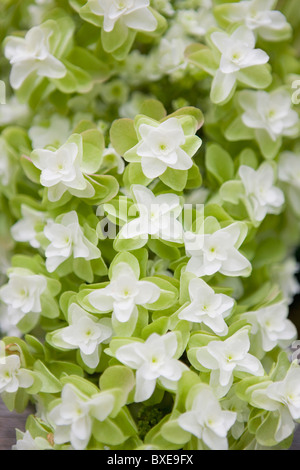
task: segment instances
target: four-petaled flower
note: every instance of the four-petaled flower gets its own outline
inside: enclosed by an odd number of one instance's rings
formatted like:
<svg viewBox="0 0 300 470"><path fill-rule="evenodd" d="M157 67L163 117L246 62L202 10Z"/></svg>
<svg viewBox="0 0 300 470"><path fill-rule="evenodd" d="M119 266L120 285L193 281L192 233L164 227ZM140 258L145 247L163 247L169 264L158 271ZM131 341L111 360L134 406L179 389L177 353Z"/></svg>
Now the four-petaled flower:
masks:
<svg viewBox="0 0 300 470"><path fill-rule="evenodd" d="M160 288L153 283L148 281L139 280L131 267L126 262L119 262L114 271L110 284L102 289L95 290L88 295L88 300L92 306L102 313L113 312L113 318L122 323L128 322L130 318L137 317L138 313L137 306L154 303L160 297Z"/></svg>
<svg viewBox="0 0 300 470"><path fill-rule="evenodd" d="M103 29L107 32L112 32L118 24L124 25L129 28L134 30L150 32L155 30L157 26L157 21L153 13L149 10L150 0L88 0L88 3L92 12L96 15L103 16Z"/></svg>
<svg viewBox="0 0 300 470"><path fill-rule="evenodd" d="M281 212L285 199L282 190L274 185L275 176L273 167L270 163L265 162L257 170L245 165L241 165L239 169L239 175L244 185L246 197L244 200L250 216L254 223L260 222L265 218L267 214L278 214Z"/></svg>
<svg viewBox="0 0 300 470"><path fill-rule="evenodd" d="M11 318L11 322L16 325L26 314L30 313L39 314L42 312L41 297L47 287L47 279L42 275L37 275L26 269L20 268L15 268L8 274L9 282L0 288L0 298L8 307L7 313Z"/></svg>
<svg viewBox="0 0 300 470"><path fill-rule="evenodd" d="M15 354L5 355L5 343L2 341L0 341L0 394L4 392L9 393L15 393L20 388L30 388L34 381L33 377L27 369L21 368L21 363L19 355Z"/></svg>
<svg viewBox="0 0 300 470"><path fill-rule="evenodd" d="M191 303L178 313L178 318L195 323L202 323L207 326L218 335L222 336L227 334L228 328L224 320L231 312L234 304L234 300L228 296L223 294L216 294L212 288L205 282L201 279L195 278L189 282L189 294L191 301Z"/></svg>
<svg viewBox="0 0 300 470"><path fill-rule="evenodd" d="M240 26L230 36L224 32L215 32L211 34L211 39L214 44L221 54L220 64L213 80L211 95L213 101L217 103L225 101L232 93L239 78L239 71L250 67L267 64L269 57L267 53L260 49L255 49L255 36L253 32L244 26Z"/></svg>
<svg viewBox="0 0 300 470"><path fill-rule="evenodd" d="M177 219L181 213L182 209L179 196L170 193L155 196L150 189L140 185L133 185L132 190L136 203L136 207L140 215L123 226L120 232L120 238L130 239L137 237L144 238L146 242L150 236L173 242L182 243L183 237L183 228L181 223Z"/></svg>
<svg viewBox="0 0 300 470"><path fill-rule="evenodd" d="M209 342L207 346L200 347L196 353L197 359L202 366L211 371L210 384L215 389L217 394L223 396L228 392L233 382L233 378L236 373L242 372L257 376L264 376L264 370L259 360L254 356L248 353L250 346L250 342L248 328L242 328L224 341L217 340Z"/></svg>
<svg viewBox="0 0 300 470"><path fill-rule="evenodd" d="M10 78L10 83L14 89L19 89L30 74L34 72L39 76L57 79L63 78L67 72L65 65L52 54L50 50L50 38L54 32L50 28L41 26L35 26L27 32L25 38L11 36L6 40L4 53L6 57L10 62L12 66Z"/></svg>
<svg viewBox="0 0 300 470"><path fill-rule="evenodd" d="M185 232L184 237L186 252L190 259L187 265L186 270L200 277L213 274L219 272L227 276L248 276L251 271L251 264L247 258L241 254L238 250L246 235L240 224L236 222L216 231L211 234Z"/></svg>
<svg viewBox="0 0 300 470"><path fill-rule="evenodd" d="M59 445L70 441L75 450L81 450L85 449L92 435L92 426L95 419L102 422L109 416L113 409L115 400L112 394L108 391L101 392L90 397L86 396L72 385L66 384L63 389L61 395L61 403L55 406L48 414L49 421L54 424L54 443Z"/></svg>
<svg viewBox="0 0 300 470"><path fill-rule="evenodd" d="M116 353L116 358L124 364L136 370L136 389L134 398L136 402L141 402L151 397L155 389L157 379L162 386L169 390L176 390L178 381L183 373L187 368L183 363L174 358L176 354L178 346L176 335L173 331L161 336L154 333L144 342L134 341L119 348Z"/></svg>
<svg viewBox="0 0 300 470"><path fill-rule="evenodd" d="M99 345L108 342L112 335L111 321L107 318L98 320L97 318L89 314L75 303L70 305L68 312L68 318L69 326L57 330L51 334L51 340L57 347L68 350L79 349L83 361L89 368L96 368L98 365L100 357Z"/></svg>
<svg viewBox="0 0 300 470"><path fill-rule="evenodd" d="M80 226L77 213L74 211L64 214L59 224L50 219L44 229L44 234L50 243L45 250L46 262L46 267L49 272L54 272L58 267L62 263L73 255L74 258L83 258L86 260L90 260L100 258L101 254L100 250L85 236L83 230Z"/></svg>
<svg viewBox="0 0 300 470"><path fill-rule="evenodd" d="M227 450L228 448L227 434L229 430L235 422L236 418L236 413L232 411L222 410L220 404L213 391L208 385L202 384L188 411L179 416L178 421L180 427L203 441L206 446L212 450Z"/></svg>

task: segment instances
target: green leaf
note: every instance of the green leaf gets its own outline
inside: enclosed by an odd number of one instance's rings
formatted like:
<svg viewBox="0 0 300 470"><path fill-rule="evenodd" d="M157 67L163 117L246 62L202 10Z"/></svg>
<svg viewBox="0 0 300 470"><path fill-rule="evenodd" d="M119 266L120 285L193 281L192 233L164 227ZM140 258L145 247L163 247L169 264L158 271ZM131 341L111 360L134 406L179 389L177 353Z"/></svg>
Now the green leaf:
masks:
<svg viewBox="0 0 300 470"><path fill-rule="evenodd" d="M219 185L221 185L226 181L232 179L234 175L234 166L233 161L230 155L221 147L217 144L210 144L207 148L206 156L205 161L207 170L212 176Z"/></svg>
<svg viewBox="0 0 300 470"><path fill-rule="evenodd" d="M105 145L103 134L99 130L95 129L88 129L81 133L82 138L83 148L83 157L81 165L81 168L84 173L92 174L97 172L101 165L102 161L102 155Z"/></svg>
<svg viewBox="0 0 300 470"><path fill-rule="evenodd" d="M282 144L282 138L280 137L275 140L273 140L270 136L268 132L263 129L258 129L256 130L255 131L255 136L258 143L260 149L264 157L268 160L274 159L279 152Z"/></svg>
<svg viewBox="0 0 300 470"><path fill-rule="evenodd" d="M21 156L20 161L23 170L28 179L37 184L40 184L40 177L41 171L37 168L35 166L32 161L32 160L25 156Z"/></svg>
<svg viewBox="0 0 300 470"><path fill-rule="evenodd" d="M104 444L113 446L120 445L125 441L125 437L123 433L120 429L118 425L111 419L107 418L105 421L101 422L94 420L92 429L92 433L95 438L100 442Z"/></svg>
<svg viewBox="0 0 300 470"><path fill-rule="evenodd" d="M182 445L186 444L190 439L191 438L191 434L180 427L178 423L178 420L170 420L163 424L162 428L161 429L161 433L164 439L175 444Z"/></svg>
<svg viewBox="0 0 300 470"><path fill-rule="evenodd" d="M53 375L42 361L38 360L34 363L34 371L38 373L38 377L41 379L42 383L41 392L44 393L57 393L61 391L62 387L62 385L60 381Z"/></svg>
<svg viewBox="0 0 300 470"><path fill-rule="evenodd" d="M124 155L128 150L135 146L138 142L133 120L125 118L124 119L120 119L113 122L110 131L110 139L113 147L120 155Z"/></svg>
<svg viewBox="0 0 300 470"><path fill-rule="evenodd" d="M167 169L160 177L161 181L172 189L176 191L183 191L187 183L188 174L188 170L176 170L171 168L167 168Z"/></svg>
<svg viewBox="0 0 300 470"><path fill-rule="evenodd" d="M147 99L143 101L141 106L139 110L139 113L147 116L155 120L159 121L163 119L166 115L166 111L162 103L159 101L155 99Z"/></svg>
<svg viewBox="0 0 300 470"><path fill-rule="evenodd" d="M261 65L253 66L242 69L238 71L237 76L238 81L250 88L259 89L264 89L268 87L272 82L272 78L271 68L269 64Z"/></svg>

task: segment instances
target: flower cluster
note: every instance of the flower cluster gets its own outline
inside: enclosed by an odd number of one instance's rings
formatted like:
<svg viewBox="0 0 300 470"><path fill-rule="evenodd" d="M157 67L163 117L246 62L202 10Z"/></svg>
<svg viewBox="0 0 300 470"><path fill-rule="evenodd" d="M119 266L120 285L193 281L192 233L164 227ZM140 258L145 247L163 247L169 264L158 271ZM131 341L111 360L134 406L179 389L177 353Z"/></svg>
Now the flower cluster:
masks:
<svg viewBox="0 0 300 470"><path fill-rule="evenodd" d="M27 419L25 432L18 431L14 449L139 450L240 450L289 448L300 416L300 365L288 354L298 332L289 315L289 307L298 291L296 250L300 242L300 127L299 110L292 102L292 82L300 76L298 55L300 18L297 0L288 0L276 11L276 1L158 0L30 0L23 2L6 0L0 5L2 50L1 69L7 92L6 105L0 105L0 395L9 410L23 411L31 401L37 411Z"/></svg>

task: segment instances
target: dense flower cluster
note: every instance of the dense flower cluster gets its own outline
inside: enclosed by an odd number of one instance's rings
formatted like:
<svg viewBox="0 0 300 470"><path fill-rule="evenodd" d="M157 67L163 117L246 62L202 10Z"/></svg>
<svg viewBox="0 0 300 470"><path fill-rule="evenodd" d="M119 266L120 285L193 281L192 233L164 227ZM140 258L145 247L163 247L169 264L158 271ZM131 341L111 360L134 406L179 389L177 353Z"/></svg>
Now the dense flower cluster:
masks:
<svg viewBox="0 0 300 470"><path fill-rule="evenodd" d="M300 413L300 365L290 351L298 332L289 318L289 306L300 289L296 279L298 268L295 253L300 241L300 199L299 108L293 104L293 84L300 79L299 40L300 14L297 0L278 2L271 0L98 0L3 0L0 5L1 77L6 89L6 104L0 104L0 395L9 410L23 411L31 401L37 412L28 418L25 432L17 431L16 449L224 450L289 448Z"/></svg>

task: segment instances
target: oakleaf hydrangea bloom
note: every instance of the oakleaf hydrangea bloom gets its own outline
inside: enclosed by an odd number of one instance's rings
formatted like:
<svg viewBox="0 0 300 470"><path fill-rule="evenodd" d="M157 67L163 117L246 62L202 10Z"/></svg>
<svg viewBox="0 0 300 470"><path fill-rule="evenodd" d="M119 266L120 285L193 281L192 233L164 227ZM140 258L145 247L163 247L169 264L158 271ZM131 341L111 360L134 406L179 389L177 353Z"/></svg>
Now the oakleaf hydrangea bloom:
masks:
<svg viewBox="0 0 300 470"><path fill-rule="evenodd" d="M250 342L248 328L242 328L231 336L223 341L212 341L206 346L201 347L197 351L196 356L199 363L207 369L212 371L210 378L210 385L216 388L218 394L225 395L230 388L233 382L233 377L235 373L243 372L258 376L264 375L264 370L259 360L248 352L250 348Z"/></svg>
<svg viewBox="0 0 300 470"><path fill-rule="evenodd" d="M275 0L246 0L234 3L226 3L217 7L216 9L217 17L223 18L226 22L233 23L244 23L250 30L254 31L267 41L279 41L284 39L290 35L291 28L283 14L279 11L273 11L277 3Z"/></svg>
<svg viewBox="0 0 300 470"><path fill-rule="evenodd" d="M274 169L271 164L265 162L257 170L242 164L239 169L239 173L245 189L246 197L244 201L248 210L250 217L255 223L260 222L265 218L268 213L273 214L279 214L285 201L283 191L274 185L275 180Z"/></svg>
<svg viewBox="0 0 300 470"><path fill-rule="evenodd" d="M234 88L239 77L239 71L250 67L266 64L270 58L266 52L260 49L255 49L255 36L248 28L241 26L233 32L230 37L227 33L221 32L213 32L211 35L211 40L220 52L221 54L220 64L212 83L211 95L214 102L223 102L231 95Z"/></svg>
<svg viewBox="0 0 300 470"><path fill-rule="evenodd" d="M216 231L212 234L185 232L184 238L186 253L190 258L185 269L199 277L212 274L219 272L227 276L248 276L251 271L251 263L238 250L246 235L244 230L244 226L237 223L233 223L224 228Z"/></svg>
<svg viewBox="0 0 300 470"><path fill-rule="evenodd" d="M46 261L46 267L49 272L53 272L66 260L73 256L73 258L83 258L86 260L91 260L99 258L101 254L100 250L85 236L82 228L79 223L78 216L75 211L71 211L71 212L64 214L59 222L51 220L48 220L47 224L44 229L44 234L47 239L50 242L45 251Z"/></svg>
<svg viewBox="0 0 300 470"><path fill-rule="evenodd" d="M0 393L6 392L7 393L15 393L20 388L28 388L32 385L34 380L32 375L25 369L21 367L21 363L19 355L15 354L5 355L5 343L2 341L0 341Z"/></svg>
<svg viewBox="0 0 300 470"><path fill-rule="evenodd" d="M49 421L52 422L55 428L54 433L54 440L56 444L62 444L70 441L75 450L83 450L87 445L91 437L93 420L103 421L111 414L114 404L114 396L108 392L96 394L91 397L86 396L70 384L64 386L61 395L61 403L55 406L49 413Z"/></svg>
<svg viewBox="0 0 300 470"><path fill-rule="evenodd" d="M36 237L37 233L35 228L38 224L42 224L45 220L46 216L45 213L36 210L22 203L21 210L22 218L13 225L11 229L11 234L15 241L20 242L27 242L34 248L39 248L40 244Z"/></svg>
<svg viewBox="0 0 300 470"><path fill-rule="evenodd" d="M154 31L157 26L157 21L155 17L148 7L150 6L150 0L88 0L88 4L92 12L95 14L103 17L103 27L106 32L112 32L117 25L120 27L124 25L130 28L142 31Z"/></svg>
<svg viewBox="0 0 300 470"><path fill-rule="evenodd" d="M239 102L243 110L242 119L244 125L254 130L258 134L263 131L274 141L283 136L291 137L297 135L299 125L297 112L292 109L292 104L290 94L284 90L278 89L271 92L261 91L252 91L248 90L242 91L239 95Z"/></svg>
<svg viewBox="0 0 300 470"><path fill-rule="evenodd" d="M136 374L136 381L135 402L141 402L150 398L154 391L158 379L162 386L168 389L175 390L177 386L177 383L186 367L183 363L174 358L178 347L177 339L175 333L171 332L163 336L153 333L144 343L137 341L132 342L119 348L116 353L116 357L119 361L137 371Z"/></svg>
<svg viewBox="0 0 300 470"><path fill-rule="evenodd" d="M0 299L7 305L8 309L7 313L10 317L12 323L16 325L26 314L30 313L39 314L42 312L41 297L47 287L47 279L42 275L37 275L28 270L20 268L16 268L8 273L9 279L8 283L0 288Z"/></svg>
<svg viewBox="0 0 300 470"><path fill-rule="evenodd" d="M98 346L102 343L107 343L112 335L111 320L106 318L98 320L95 316L90 315L76 304L74 303L69 306L68 315L69 326L60 329L50 334L52 344L53 344L60 348L70 350L75 349L79 349L83 361L89 368L96 368L99 362L101 349L100 351Z"/></svg>
<svg viewBox="0 0 300 470"><path fill-rule="evenodd" d="M266 387L255 389L252 395L252 402L254 405L279 415L279 421L278 426L275 432L275 437L278 443L292 434L295 428L295 421L300 419L300 369L298 365L292 365L283 380L277 381L273 383L268 382Z"/></svg>
<svg viewBox="0 0 300 470"><path fill-rule="evenodd" d="M24 38L18 37L11 37L7 38L5 46L5 56L10 61L12 68L10 78L10 83L14 89L19 89L30 74L34 72L41 77L45 77L59 79L63 78L67 72L65 65L51 53L50 40L52 34L52 30L44 24L40 26L36 26L29 30Z"/></svg>
<svg viewBox="0 0 300 470"><path fill-rule="evenodd" d="M177 220L182 210L179 197L172 193L155 196L150 189L140 185L133 185L132 190L136 202L136 206L139 213L139 216L123 226L120 232L120 237L129 239L137 237L144 238L146 243L149 235L169 241L182 243L183 229L181 222Z"/></svg>
<svg viewBox="0 0 300 470"><path fill-rule="evenodd" d="M160 124L156 125L140 124L139 129L141 139L136 149L136 153L141 159L141 163L144 174L149 178L155 178L163 174L168 167L177 170L187 170L191 168L193 162L190 155L183 148L187 140L179 120L175 118L170 118ZM197 137L198 143L198 149L201 144L201 140Z"/></svg>
<svg viewBox="0 0 300 470"><path fill-rule="evenodd" d="M48 197L50 201L54 202L59 200L67 190L75 196L92 197L95 192L90 182L85 178L81 168L82 162L82 141L80 137L78 138L70 139L57 150L37 149L30 155L35 166L41 171L40 180L41 184L48 189Z"/></svg>
<svg viewBox="0 0 300 470"><path fill-rule="evenodd" d="M227 334L228 328L224 320L231 312L234 305L234 300L228 296L223 294L216 294L212 288L201 279L195 278L189 282L189 294L191 301L191 303L180 311L178 318L195 323L202 323L207 326L218 335L222 336Z"/></svg>
<svg viewBox="0 0 300 470"><path fill-rule="evenodd" d="M280 344L284 347L288 347L298 334L293 323L287 318L289 314L287 303L284 300L261 308L257 310L244 313L242 317L248 319L246 320L252 324L252 334L258 336L261 346L264 351L271 351L276 345Z"/></svg>
<svg viewBox="0 0 300 470"><path fill-rule="evenodd" d="M92 292L88 295L88 299L92 306L102 313L113 312L113 318L122 323L128 322L131 317L136 318L138 314L137 306L154 303L160 297L160 288L153 283L148 281L138 280L136 274L130 266L126 263L120 261L114 270L110 284L102 289L98 289Z"/></svg>
<svg viewBox="0 0 300 470"><path fill-rule="evenodd" d="M228 448L227 434L234 423L236 419L236 413L231 411L222 410L221 406L212 389L208 386L203 384L199 388L199 392L195 397L188 411L182 414L178 419L180 427L202 440L207 447L212 450L227 450Z"/></svg>

